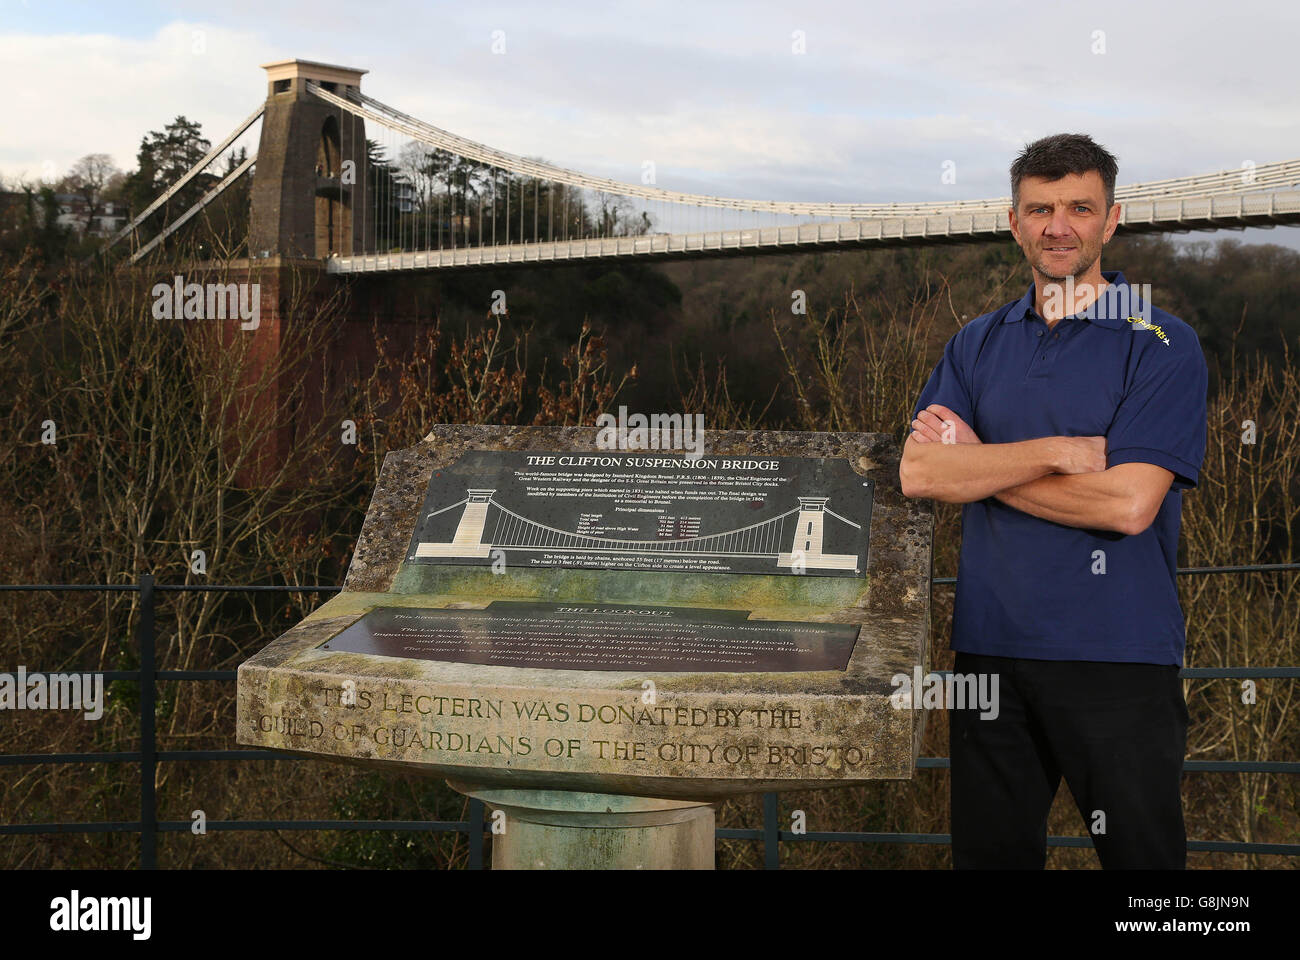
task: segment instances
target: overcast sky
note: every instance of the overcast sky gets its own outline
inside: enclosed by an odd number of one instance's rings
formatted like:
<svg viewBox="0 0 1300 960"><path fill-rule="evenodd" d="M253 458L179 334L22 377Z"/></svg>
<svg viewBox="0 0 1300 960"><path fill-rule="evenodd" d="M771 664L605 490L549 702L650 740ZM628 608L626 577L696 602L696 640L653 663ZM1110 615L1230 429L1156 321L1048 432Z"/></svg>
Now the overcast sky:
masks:
<svg viewBox="0 0 1300 960"><path fill-rule="evenodd" d="M0 146L0 177L59 176L84 153L103 152L130 169L142 136L184 113L216 143L265 97L264 61L296 57L367 69L361 88L382 101L462 136L594 174L639 182L643 161L654 160L659 187L762 199L890 202L994 197L1009 194L1007 167L1025 141L1057 131L1088 132L1119 157L1119 184L1217 171L1300 156L1299 5L1276 2L1103 2L1087 4L956 2L547 3L222 0L218 3L189 0L0 0L0 58L8 94ZM1300 226L1187 236L1191 240L1224 236L1300 247ZM955 165L956 183L940 180L947 161ZM495 31L504 39L505 53L492 52Z"/></svg>

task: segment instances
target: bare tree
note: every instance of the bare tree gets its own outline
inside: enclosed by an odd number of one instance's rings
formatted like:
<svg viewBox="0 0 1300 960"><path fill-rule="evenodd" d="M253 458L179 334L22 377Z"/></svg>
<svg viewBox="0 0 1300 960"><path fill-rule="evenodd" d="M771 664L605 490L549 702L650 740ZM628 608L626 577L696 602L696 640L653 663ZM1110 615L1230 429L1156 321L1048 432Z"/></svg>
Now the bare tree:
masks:
<svg viewBox="0 0 1300 960"><path fill-rule="evenodd" d="M90 230L103 202L106 190L116 181L120 181L122 173L115 165L109 155L101 153L92 153L84 156L75 162L64 180L64 185L68 192L76 193L86 203L86 231Z"/></svg>

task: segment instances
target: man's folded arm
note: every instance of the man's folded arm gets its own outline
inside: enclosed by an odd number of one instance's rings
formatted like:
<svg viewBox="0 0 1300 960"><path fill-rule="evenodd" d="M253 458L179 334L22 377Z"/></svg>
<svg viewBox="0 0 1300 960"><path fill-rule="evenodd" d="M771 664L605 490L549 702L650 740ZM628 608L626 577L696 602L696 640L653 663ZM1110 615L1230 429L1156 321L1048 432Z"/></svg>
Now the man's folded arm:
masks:
<svg viewBox="0 0 1300 960"><path fill-rule="evenodd" d="M1046 520L1077 528L1110 531L1127 535L1139 534L1151 525L1174 478L1172 471L1150 463L1130 462L1115 465L1103 471L1065 475L1059 474L1047 475L995 493L998 500L1018 510Z"/></svg>
<svg viewBox="0 0 1300 960"><path fill-rule="evenodd" d="M1059 460L1058 438L1048 437L1002 444L919 442L910 434L905 442L900 467L900 481L904 496L960 503L982 500L1005 489L1029 482L1056 472Z"/></svg>

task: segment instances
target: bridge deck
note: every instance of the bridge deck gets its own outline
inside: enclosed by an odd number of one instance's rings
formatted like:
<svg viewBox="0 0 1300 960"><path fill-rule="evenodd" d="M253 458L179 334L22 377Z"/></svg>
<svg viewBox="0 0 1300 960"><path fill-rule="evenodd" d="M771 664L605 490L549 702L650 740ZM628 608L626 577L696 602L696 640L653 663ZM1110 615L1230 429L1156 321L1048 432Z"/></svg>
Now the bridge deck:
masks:
<svg viewBox="0 0 1300 960"><path fill-rule="evenodd" d="M336 256L325 261L328 272L341 274L469 268L528 263L545 264L609 258L682 259L704 256L750 255L793 252L804 247L826 248L899 245L910 243L965 242L1002 239L1010 236L1005 211L906 218L849 220L836 222L681 234L661 234L477 246L359 256ZM1230 229L1300 223L1300 189L1276 192L1128 201L1122 208L1119 231L1150 232Z"/></svg>

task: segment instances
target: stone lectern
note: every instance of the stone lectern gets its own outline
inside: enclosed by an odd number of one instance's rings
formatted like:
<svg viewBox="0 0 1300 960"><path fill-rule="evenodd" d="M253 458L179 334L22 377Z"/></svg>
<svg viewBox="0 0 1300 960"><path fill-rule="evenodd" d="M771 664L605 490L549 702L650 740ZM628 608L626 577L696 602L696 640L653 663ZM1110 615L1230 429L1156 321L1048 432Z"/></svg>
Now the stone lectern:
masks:
<svg viewBox="0 0 1300 960"><path fill-rule="evenodd" d="M898 444L885 434L706 432L702 456L657 449L599 449L597 429L438 426L417 446L387 455L342 592L241 666L238 675L238 742L383 768L427 771L505 814L504 833L493 837L494 867L713 867L714 803L729 795L911 778L922 737L922 713L896 706L894 676L928 670L932 516L928 502L905 499L898 488Z"/></svg>

